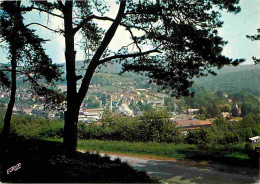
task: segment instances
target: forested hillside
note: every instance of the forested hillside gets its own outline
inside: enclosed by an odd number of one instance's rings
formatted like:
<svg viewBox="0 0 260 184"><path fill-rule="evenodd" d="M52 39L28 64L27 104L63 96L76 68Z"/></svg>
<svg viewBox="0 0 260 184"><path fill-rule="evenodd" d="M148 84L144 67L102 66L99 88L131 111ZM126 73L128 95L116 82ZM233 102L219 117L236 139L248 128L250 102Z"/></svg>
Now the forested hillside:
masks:
<svg viewBox="0 0 260 184"><path fill-rule="evenodd" d="M241 91L247 91L253 94L259 95L260 93L260 66L258 65L240 65L242 66L234 67L224 67L224 68L220 70L216 70L218 76L214 76L210 75L206 77L202 77L198 79L195 80L195 84L202 87L207 88L218 91L221 91L229 93L235 93Z"/></svg>
<svg viewBox="0 0 260 184"><path fill-rule="evenodd" d="M256 95L260 95L260 65L241 65L236 67L230 66L226 66L219 70L214 70L217 74L216 76L210 75L206 77L196 78L195 81L195 86L203 87L217 91L221 91L229 93L234 93L242 91L246 91L252 94ZM97 70L92 79L91 84L110 85L113 83L121 83L132 82L132 85L137 88L146 88L151 87L149 84L149 80L147 77L133 73L126 73L119 75L121 70L121 66L117 64L108 64L107 66L103 66L98 70ZM78 70L78 75L83 75L85 71L83 68L84 64L83 61L76 61L76 67ZM60 64L62 71L66 72L64 63ZM20 85L22 81L20 77L17 84ZM64 72L63 78L65 79L65 74Z"/></svg>

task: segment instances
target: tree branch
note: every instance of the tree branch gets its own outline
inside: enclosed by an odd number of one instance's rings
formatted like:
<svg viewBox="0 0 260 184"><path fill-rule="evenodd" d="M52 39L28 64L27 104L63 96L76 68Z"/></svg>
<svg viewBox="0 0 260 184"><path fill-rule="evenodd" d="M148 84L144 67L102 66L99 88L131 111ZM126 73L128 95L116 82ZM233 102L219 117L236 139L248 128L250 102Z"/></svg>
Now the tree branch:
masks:
<svg viewBox="0 0 260 184"><path fill-rule="evenodd" d="M132 57L132 58L146 55L153 53L163 53L157 49L153 49L155 50L151 50L144 52L140 53L136 53L123 55L116 55L109 57L106 58L99 61L99 65L115 59L124 59Z"/></svg>
<svg viewBox="0 0 260 184"><path fill-rule="evenodd" d="M94 55L91 61L84 77L82 81L82 83L78 93L79 100L80 104L83 100L87 92L92 76L95 71L95 70L99 63L98 62L100 58L103 54L105 50L111 41L124 15L124 13L126 5L126 1L125 0L121 0L123 1L120 1L120 5L118 13L115 19L110 27L106 33L104 38L101 44Z"/></svg>
<svg viewBox="0 0 260 184"><path fill-rule="evenodd" d="M55 30L48 27L44 25L37 23L31 23L27 25L24 27L28 27L32 25L38 25L47 29L56 33L59 33L60 31Z"/></svg>
<svg viewBox="0 0 260 184"><path fill-rule="evenodd" d="M101 20L105 21L109 21L113 22L116 20L109 17L103 17L95 15L90 15L90 16L80 22L77 27L74 28L74 34L78 31L87 23L93 19ZM127 29L133 28L144 31L145 32L147 32L147 30L145 30L145 28L140 27L132 25L132 26L120 22L120 24L118 25L125 27Z"/></svg>
<svg viewBox="0 0 260 184"><path fill-rule="evenodd" d="M74 28L74 34L78 33L76 32L78 31L87 23L93 19L102 20L115 21L114 19L107 17L102 17L94 15L91 15L89 16L80 22L77 27Z"/></svg>
<svg viewBox="0 0 260 184"><path fill-rule="evenodd" d="M35 7L32 7L32 9L39 10L37 11L48 13L49 14L63 19L64 17L60 15L58 15L43 9Z"/></svg>
<svg viewBox="0 0 260 184"><path fill-rule="evenodd" d="M64 5L61 0L57 0L59 6L62 11L64 10Z"/></svg>
<svg viewBox="0 0 260 184"><path fill-rule="evenodd" d="M127 28L127 29L129 32L132 38L140 53L142 53L142 51L138 44L138 43L131 29L132 28Z"/></svg>

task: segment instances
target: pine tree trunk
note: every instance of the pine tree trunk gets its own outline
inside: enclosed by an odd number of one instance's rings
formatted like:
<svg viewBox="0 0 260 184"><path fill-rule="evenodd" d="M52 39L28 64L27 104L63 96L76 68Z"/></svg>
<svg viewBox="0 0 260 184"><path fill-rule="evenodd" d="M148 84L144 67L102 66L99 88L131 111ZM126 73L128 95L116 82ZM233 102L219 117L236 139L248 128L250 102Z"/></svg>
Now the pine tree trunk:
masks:
<svg viewBox="0 0 260 184"><path fill-rule="evenodd" d="M67 89L67 110L65 113L64 137L63 143L66 153L72 153L76 151L77 143L77 128L78 116L80 105L78 102L77 95L76 81L75 64L75 56L76 52L74 50L74 36L72 24L72 10L73 2L71 1L66 1L64 12L64 16L65 36L65 45L66 49L65 53L66 63L66 67Z"/></svg>
<svg viewBox="0 0 260 184"><path fill-rule="evenodd" d="M9 137L10 133L11 125L11 120L13 109L15 103L16 89L17 89L16 82L17 63L17 54L18 50L16 43L17 45L17 37L19 26L18 16L19 16L18 12L16 12L14 22L14 27L11 33L12 34L12 38L10 42L11 60L11 92L9 101L6 113L5 114L3 131L2 133L4 137ZM20 7L21 2L17 2L17 7Z"/></svg>
<svg viewBox="0 0 260 184"><path fill-rule="evenodd" d="M3 133L4 137L8 137L10 134L11 119L14 105L15 103L16 88L16 66L17 68L16 59L16 51L12 52L12 58L11 63L12 67L11 76L12 80L11 85L11 92L10 99L9 101L7 110L5 114L4 122Z"/></svg>
<svg viewBox="0 0 260 184"><path fill-rule="evenodd" d="M66 153L70 154L75 152L77 148L77 131L78 113L80 113L76 110L73 111L67 111L66 110L64 118L65 116L64 134L64 138L63 142L64 148L66 152Z"/></svg>

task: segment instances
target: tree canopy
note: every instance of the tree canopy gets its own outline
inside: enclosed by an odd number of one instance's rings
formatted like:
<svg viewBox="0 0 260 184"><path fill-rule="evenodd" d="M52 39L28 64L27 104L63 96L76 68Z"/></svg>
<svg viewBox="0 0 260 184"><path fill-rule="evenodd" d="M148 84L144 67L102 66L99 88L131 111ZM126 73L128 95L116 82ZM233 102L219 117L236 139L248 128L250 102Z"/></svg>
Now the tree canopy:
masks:
<svg viewBox="0 0 260 184"><path fill-rule="evenodd" d="M189 89L193 83L192 79L196 76L204 76L210 73L215 74L210 68L214 66L220 68L226 65L236 65L243 61L243 59L231 59L222 55L223 46L227 43L218 34L217 28L221 27L223 23L220 18L221 14L220 10L226 10L232 13L237 13L240 11L239 0L195 0L177 1L155 0L141 0L137 1L129 0L125 0L117 1L118 5L118 11L115 17L108 17L106 13L111 9L106 1L100 0L79 1L59 0L53 2L46 0L40 1L32 1L24 6L22 10L36 10L60 18L64 24L63 30L58 29L54 30L40 23L32 23L27 25L36 25L41 26L53 32L62 34L65 38L66 77L67 83L67 111L65 116L64 139L64 143L69 150L76 150L76 142L78 114L80 106L86 95L93 75L97 68L109 62L120 62L123 66L123 72L129 71L140 72L150 77L151 81L163 86L170 93L174 96L180 96L193 94ZM86 52L86 61L85 65L86 71L83 76L79 76L76 71L75 64L76 53L75 48L75 35L80 32L83 36L82 47ZM131 41L118 50L111 50L109 45L119 27L124 28L129 34ZM107 21L112 23L108 29L104 29L96 21ZM81 84L79 89L77 89L77 81L82 79Z"/></svg>

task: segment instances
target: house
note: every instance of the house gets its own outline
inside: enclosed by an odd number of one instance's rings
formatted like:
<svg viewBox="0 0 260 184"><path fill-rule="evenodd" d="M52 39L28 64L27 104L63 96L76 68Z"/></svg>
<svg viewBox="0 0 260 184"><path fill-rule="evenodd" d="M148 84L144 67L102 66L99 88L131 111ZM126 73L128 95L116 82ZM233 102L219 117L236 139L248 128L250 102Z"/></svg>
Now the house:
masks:
<svg viewBox="0 0 260 184"><path fill-rule="evenodd" d="M221 116L226 119L229 118L230 118L230 113L226 112L221 112Z"/></svg>
<svg viewBox="0 0 260 184"><path fill-rule="evenodd" d="M80 115L79 119L80 117L82 121L88 120L89 121L97 121L101 118L104 111L104 109L102 108L97 108L95 109L83 109L83 113L84 114Z"/></svg>
<svg viewBox="0 0 260 184"><path fill-rule="evenodd" d="M179 120L175 122L184 129L196 129L202 127L207 127L212 125L212 124L209 120L205 120L191 119L186 119L182 120Z"/></svg>
<svg viewBox="0 0 260 184"><path fill-rule="evenodd" d="M187 109L188 114L193 115L193 114L197 114L199 111L199 109Z"/></svg>
<svg viewBox="0 0 260 184"><path fill-rule="evenodd" d="M249 139L253 145L254 144L260 143L260 136L256 136L254 137L249 138Z"/></svg>
<svg viewBox="0 0 260 184"><path fill-rule="evenodd" d="M164 99L149 99L148 98L147 103L153 105L154 106L159 105L163 106L164 104Z"/></svg>

